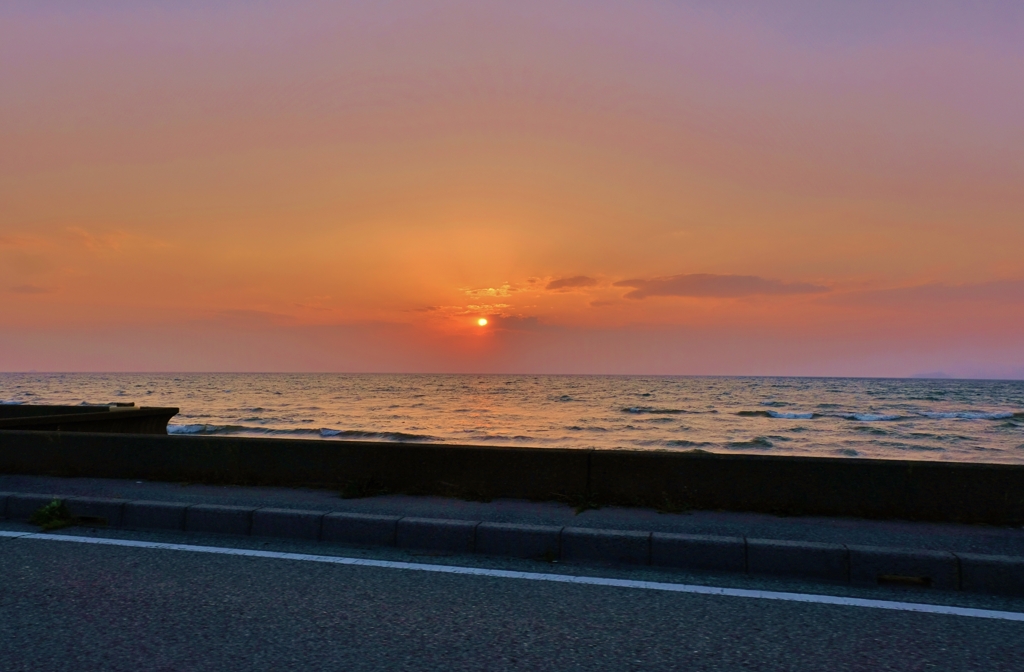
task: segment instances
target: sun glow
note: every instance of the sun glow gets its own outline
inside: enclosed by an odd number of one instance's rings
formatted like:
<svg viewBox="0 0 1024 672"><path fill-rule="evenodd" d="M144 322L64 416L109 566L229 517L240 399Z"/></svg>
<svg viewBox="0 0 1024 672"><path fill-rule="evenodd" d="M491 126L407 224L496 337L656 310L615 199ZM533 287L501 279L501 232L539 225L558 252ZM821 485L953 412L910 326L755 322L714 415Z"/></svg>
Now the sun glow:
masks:
<svg viewBox="0 0 1024 672"><path fill-rule="evenodd" d="M477 324L481 327L485 326L488 324L488 320L485 318L480 318L477 320Z"/></svg>

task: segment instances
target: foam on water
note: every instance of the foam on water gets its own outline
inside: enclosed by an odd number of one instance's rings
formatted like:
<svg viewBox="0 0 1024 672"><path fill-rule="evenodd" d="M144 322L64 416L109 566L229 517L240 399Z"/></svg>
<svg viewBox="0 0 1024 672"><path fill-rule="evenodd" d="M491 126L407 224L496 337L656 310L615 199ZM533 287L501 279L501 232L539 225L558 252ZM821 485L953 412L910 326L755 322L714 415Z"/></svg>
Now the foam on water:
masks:
<svg viewBox="0 0 1024 672"><path fill-rule="evenodd" d="M101 404L119 400L154 406L178 406L181 410L168 429L171 434L282 437L318 440L405 441L604 449L617 448L870 458L889 458L1024 463L1024 381L996 381L602 376L253 374L0 374L0 403Z"/></svg>
<svg viewBox="0 0 1024 672"><path fill-rule="evenodd" d="M986 419L991 420L1012 418L1016 414L1012 412L996 412L992 413L964 411L956 412L930 412L924 411L919 414L925 417L935 419L965 419L969 420L978 419Z"/></svg>
<svg viewBox="0 0 1024 672"><path fill-rule="evenodd" d="M789 413L773 411L768 411L768 416L770 417L782 419L811 419L817 416L813 412L803 413Z"/></svg>
<svg viewBox="0 0 1024 672"><path fill-rule="evenodd" d="M890 421L901 420L903 416L896 414L884 414L862 413L850 413L839 416L851 420L855 420L863 422Z"/></svg>

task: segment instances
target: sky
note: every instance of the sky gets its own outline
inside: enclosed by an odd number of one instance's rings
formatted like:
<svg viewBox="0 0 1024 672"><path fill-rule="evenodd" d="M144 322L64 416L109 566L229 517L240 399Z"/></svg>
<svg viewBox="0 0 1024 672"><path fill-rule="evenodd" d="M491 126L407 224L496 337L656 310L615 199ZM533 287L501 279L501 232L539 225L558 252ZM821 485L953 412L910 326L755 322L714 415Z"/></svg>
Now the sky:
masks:
<svg viewBox="0 0 1024 672"><path fill-rule="evenodd" d="M286 371L1024 377L1024 5L1018 2L921 2L561 0L94 2L11 0L0 5L0 371Z"/></svg>

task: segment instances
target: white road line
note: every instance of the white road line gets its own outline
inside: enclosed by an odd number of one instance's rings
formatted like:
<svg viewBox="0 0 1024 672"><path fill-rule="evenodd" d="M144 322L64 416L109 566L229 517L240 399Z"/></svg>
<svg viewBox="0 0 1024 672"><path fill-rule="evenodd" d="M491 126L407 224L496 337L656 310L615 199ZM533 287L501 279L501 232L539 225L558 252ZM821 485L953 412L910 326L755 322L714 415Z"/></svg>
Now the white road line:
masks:
<svg viewBox="0 0 1024 672"><path fill-rule="evenodd" d="M846 606L1024 622L1024 613L824 595L753 590L697 585L525 572L480 568L391 561L222 547L217 547L78 536L4 531L0 530L0 536L20 540L41 540L150 549L286 560L476 576L660 591Z"/></svg>

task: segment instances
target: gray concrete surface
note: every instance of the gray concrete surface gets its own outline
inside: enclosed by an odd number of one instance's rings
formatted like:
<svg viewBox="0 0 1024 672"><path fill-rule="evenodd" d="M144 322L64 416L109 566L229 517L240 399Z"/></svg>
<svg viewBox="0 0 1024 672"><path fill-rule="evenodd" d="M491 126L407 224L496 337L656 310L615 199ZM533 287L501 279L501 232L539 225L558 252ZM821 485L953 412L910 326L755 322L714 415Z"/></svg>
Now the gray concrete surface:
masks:
<svg viewBox="0 0 1024 672"><path fill-rule="evenodd" d="M815 541L718 536L570 526L556 526L342 512L217 503L162 502L65 495L83 483L67 479L42 484L59 489L55 494L65 499L71 512L88 522L139 529L171 529L195 532L333 541L354 544L374 544L436 552L502 554L517 557L538 557L573 562L675 566L680 568L796 576L840 583L907 583L945 590L965 589L1008 594L1024 594L1023 557ZM0 493L0 502L10 517L23 520L52 496L32 493ZM451 500L381 497L377 504L429 506L444 514L464 503ZM533 504L526 502L500 502L478 511L491 514L504 507L504 514L528 515ZM324 495L314 491L273 491L269 493L283 503ZM617 510L619 521L649 521L649 511ZM879 532L872 521L858 521L857 531ZM252 494L228 492L234 502ZM1004 536L1013 540L1018 530L1002 530ZM976 533L976 527L960 526L964 534ZM167 492L166 484L155 484ZM687 519L676 515L675 522Z"/></svg>
<svg viewBox="0 0 1024 672"><path fill-rule="evenodd" d="M1011 595L1024 595L1024 557L997 556L961 553L957 555L960 564L961 588L966 591L989 593L1001 593Z"/></svg>
<svg viewBox="0 0 1024 672"><path fill-rule="evenodd" d="M123 517L124 525L131 529L184 530L186 509L177 503L140 500L126 502Z"/></svg>
<svg viewBox="0 0 1024 672"><path fill-rule="evenodd" d="M707 671L758 670L895 670L1018 671L1024 668L1024 623L834 606L440 574L159 550L0 539L0 668L12 672L80 670L672 670ZM474 556L428 557L400 550L361 550L319 543L180 533L151 533L75 528L67 533L312 553L333 553L375 558L691 583L798 592L820 592L823 586L796 581L658 571L646 568L603 569ZM1024 600L898 588L861 588L831 587L831 594L944 604L1022 612ZM1 528L29 530L29 526L6 522Z"/></svg>
<svg viewBox="0 0 1024 672"><path fill-rule="evenodd" d="M561 557L560 546L562 528L554 526L543 526L523 524L482 522L476 529L476 540L475 551L482 554L521 558L542 558L557 559Z"/></svg>
<svg viewBox="0 0 1024 672"><path fill-rule="evenodd" d="M252 529L250 533L254 536L288 538L297 538L315 541L321 539L322 529L322 521L327 512L323 511L312 511L272 508L263 508L253 511Z"/></svg>
<svg viewBox="0 0 1024 672"><path fill-rule="evenodd" d="M836 582L845 582L850 575L848 551L843 544L747 538L747 571L753 574L767 574L790 575Z"/></svg>
<svg viewBox="0 0 1024 672"><path fill-rule="evenodd" d="M908 579L922 581L930 587L942 589L956 589L960 587L958 558L950 552L909 550L848 545L851 583L857 583L875 585L879 580L894 582Z"/></svg>
<svg viewBox="0 0 1024 672"><path fill-rule="evenodd" d="M391 516L595 528L849 544L1024 557L1024 528L812 517L779 517L767 515L709 511L682 513L660 513L654 510L612 507L576 513L571 506L556 503L513 500L474 502L434 497L382 496L359 499L341 499L336 492L299 489L213 486L106 479L0 475L0 491L26 492L175 502L334 511Z"/></svg>
<svg viewBox="0 0 1024 672"><path fill-rule="evenodd" d="M235 506L212 504L195 504L188 507L185 513L185 529L194 532L203 532L225 534L248 535L252 527L253 508L243 506Z"/></svg>
<svg viewBox="0 0 1024 672"><path fill-rule="evenodd" d="M470 521L408 517L399 519L397 524L396 545L400 548L459 553L473 553L475 549L475 531L480 521Z"/></svg>
<svg viewBox="0 0 1024 672"><path fill-rule="evenodd" d="M673 567L692 570L742 572L747 572L747 552L745 539L738 537L722 537L707 535L691 535L654 532L651 537L651 564L658 566Z"/></svg>
<svg viewBox="0 0 1024 672"><path fill-rule="evenodd" d="M368 545L373 546L396 546L397 526L400 517L357 513L334 512L326 515L323 520L321 538L325 541Z"/></svg>
<svg viewBox="0 0 1024 672"><path fill-rule="evenodd" d="M650 532L582 528L576 527L567 527L562 530L561 541L561 558L566 561L605 562L620 564L636 564L643 565L650 564Z"/></svg>

